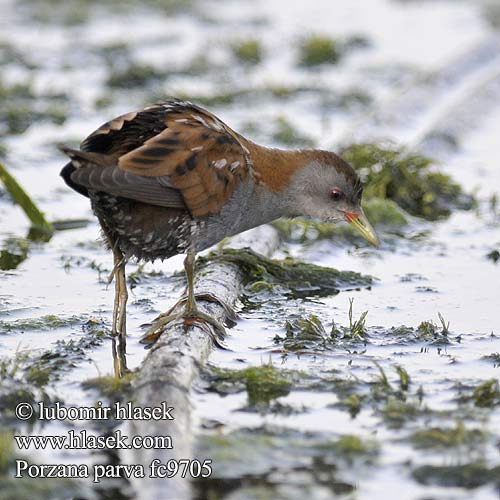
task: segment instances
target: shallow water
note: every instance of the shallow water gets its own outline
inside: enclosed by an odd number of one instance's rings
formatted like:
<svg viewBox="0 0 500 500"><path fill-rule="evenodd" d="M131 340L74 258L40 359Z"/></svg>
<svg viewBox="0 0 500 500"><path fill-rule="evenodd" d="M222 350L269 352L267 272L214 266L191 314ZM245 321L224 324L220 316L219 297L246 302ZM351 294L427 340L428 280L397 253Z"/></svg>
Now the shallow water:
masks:
<svg viewBox="0 0 500 500"><path fill-rule="evenodd" d="M377 250L324 240L307 244L287 243L278 251L313 263L374 275L378 281L369 289L346 291L331 297L283 302L274 310L241 311L241 320L230 332L226 351L215 350L210 361L213 367L238 369L270 362L288 370L302 370L321 381L318 387L301 387L276 400L290 411L248 411L246 391L229 394L207 391L203 381L193 397L202 428L197 449L221 458L214 466L214 478L254 478L254 482L243 481L225 496L213 485L214 498L331 498L332 489L311 473L318 440L328 442L346 434L378 442L377 458L349 463L335 457L335 477L355 488L343 494L353 498L499 498L500 484L491 481L473 489L422 483L411 475L419 465L444 466L478 461L492 468L500 465L500 405L490 410L456 401L461 393L499 376L499 364L483 357L500 351L500 318L496 311L500 293L500 267L485 256L500 245L500 212L490 206L491 197L499 192L498 124L500 119L498 35L490 27L479 2L367 0L358 6L349 1L304 3L267 2L193 2L189 9L156 11L153 2L138 8L91 7L83 21L68 23L63 15L42 22L29 13L36 12L31 2L3 1L0 19L0 42L19 50L26 62L4 61L0 82L30 84L37 101L57 93L65 96L66 121L60 126L42 118L18 135L3 131L0 142L7 150L5 162L51 220L85 218L91 221L86 228L57 232L49 243L31 245L28 258L15 270L0 273L0 356L6 360L21 352L32 354L54 348L57 341L85 337L83 326L91 317L110 326L113 287L105 285L112 258L98 243L99 231L86 200L66 188L57 174L64 161L54 144L79 140L108 118L170 94L209 97L243 89L247 93L225 105L208 106L232 126L271 146L276 117L283 117L319 147L331 148L354 139L388 139L424 150L440 161L440 168L478 197L478 209L454 212L448 219L434 223L412 220L405 239L382 234L383 245ZM346 326L351 296L355 317L367 310L368 338L314 354L281 356L273 339L284 332L284 315L315 313L328 329L333 322ZM146 353L137 341L142 332L139 326L173 304L182 291L182 280L170 276L181 268L181 256L145 267L163 274L142 274L131 295L127 362L131 370L139 366ZM110 338L106 338L49 384L47 390L68 404L93 404L100 395L81 386L86 379L113 372ZM370 45L348 52L339 64L313 69L296 66L299 40L315 32L335 37L364 36ZM412 379L406 398L413 401L422 386L425 410L417 417L402 417L397 427L382 411L380 402L370 399L380 374L377 362L394 388L400 382L394 365L402 365ZM488 437L478 447L419 450L407 436L418 430L434 427L453 427L462 420L466 428L481 428ZM154 66L163 74L157 83L112 90L106 83L111 66L105 52L125 51L124 59ZM417 327L425 319L439 324L438 312L451 324L447 344L407 340L389 335L392 326ZM211 442L215 432L206 429L208 420L217 422L217 433L227 438L236 451L246 433L254 432L258 471L249 463L226 459L228 451ZM0 242L9 236L23 237L30 226L21 211L0 195ZM323 384L334 373L336 379L355 382L357 391L367 397L355 419L339 403L345 396ZM260 40L265 50L261 64L243 65L231 57L230 44L249 37ZM77 320L54 329L18 328L8 332L6 327L48 315ZM99 461L98 456L36 452L37 461ZM253 90L279 86L304 88L284 100L273 94L257 95ZM365 94L367 101L340 105L330 97L354 91ZM200 76L184 69L202 54L209 68ZM454 145L432 139L444 132L451 136ZM43 433L62 433L62 424L44 427ZM269 431L271 444L257 439ZM286 431L299 432L291 440Z"/></svg>

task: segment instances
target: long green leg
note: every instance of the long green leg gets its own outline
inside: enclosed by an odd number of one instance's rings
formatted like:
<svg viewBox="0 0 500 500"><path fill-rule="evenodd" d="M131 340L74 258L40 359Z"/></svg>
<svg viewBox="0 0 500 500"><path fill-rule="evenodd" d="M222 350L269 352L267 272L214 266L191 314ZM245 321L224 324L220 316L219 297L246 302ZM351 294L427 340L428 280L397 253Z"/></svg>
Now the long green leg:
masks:
<svg viewBox="0 0 500 500"><path fill-rule="evenodd" d="M128 293L127 289L125 267L126 263L122 253L116 244L113 250L115 269L115 296L113 318L113 333L121 338L122 342L125 343L126 335L126 307L128 299Z"/></svg>
<svg viewBox="0 0 500 500"><path fill-rule="evenodd" d="M186 324L191 324L197 321L211 335L212 331L208 329L208 325L212 325L216 332L218 337L225 337L225 327L212 317L198 309L196 302L194 291L194 280L195 254L194 247L189 247L184 263L187 282L187 292L186 305L183 312L176 314L169 314L160 316L141 339L141 343L150 344L155 342L161 334L165 326L173 321L183 319ZM220 346L220 341L214 337L214 343ZM177 303L174 309L180 303Z"/></svg>
<svg viewBox="0 0 500 500"><path fill-rule="evenodd" d="M118 242L113 236L111 232L107 227L104 221L100 220L101 225L104 234L113 253L113 270L109 278L108 284L114 279L115 281L115 290L112 327L112 335L121 337L123 347L125 350L126 334L126 306L128 298L125 269L126 261L119 247Z"/></svg>

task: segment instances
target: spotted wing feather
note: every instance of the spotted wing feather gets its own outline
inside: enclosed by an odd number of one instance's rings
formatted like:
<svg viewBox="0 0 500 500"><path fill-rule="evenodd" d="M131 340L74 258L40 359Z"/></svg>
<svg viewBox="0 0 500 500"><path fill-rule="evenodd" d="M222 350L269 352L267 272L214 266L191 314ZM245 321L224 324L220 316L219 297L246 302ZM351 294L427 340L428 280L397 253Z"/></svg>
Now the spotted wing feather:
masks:
<svg viewBox="0 0 500 500"><path fill-rule="evenodd" d="M248 151L235 133L215 117L206 111L191 105L165 105L164 130L144 141L141 146L119 157L118 164L122 170L140 176L160 178L160 182L180 191L186 205L193 216L201 217L218 213L241 181L248 175Z"/></svg>

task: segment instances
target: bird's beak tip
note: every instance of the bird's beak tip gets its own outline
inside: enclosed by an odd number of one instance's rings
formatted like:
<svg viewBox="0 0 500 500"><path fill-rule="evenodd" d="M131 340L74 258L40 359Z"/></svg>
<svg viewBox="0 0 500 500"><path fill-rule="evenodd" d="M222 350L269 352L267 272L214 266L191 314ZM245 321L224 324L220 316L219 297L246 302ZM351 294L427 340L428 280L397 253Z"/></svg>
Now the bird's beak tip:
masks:
<svg viewBox="0 0 500 500"><path fill-rule="evenodd" d="M358 213L345 212L345 217L346 221L352 225L367 241L375 247L378 248L380 247L380 242L376 234L374 229L368 220L366 216L362 210Z"/></svg>

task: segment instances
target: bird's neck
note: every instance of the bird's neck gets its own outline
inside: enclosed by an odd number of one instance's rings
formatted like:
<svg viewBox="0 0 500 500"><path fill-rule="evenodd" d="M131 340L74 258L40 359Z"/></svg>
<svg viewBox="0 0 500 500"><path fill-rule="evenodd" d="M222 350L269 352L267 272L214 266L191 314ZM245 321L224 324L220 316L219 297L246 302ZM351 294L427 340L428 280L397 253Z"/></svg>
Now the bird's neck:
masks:
<svg viewBox="0 0 500 500"><path fill-rule="evenodd" d="M250 156L252 160L254 176L256 182L274 193L279 193L284 191L288 187L293 176L313 159L314 151L308 150L284 150L264 147L248 141L246 145L250 152Z"/></svg>

